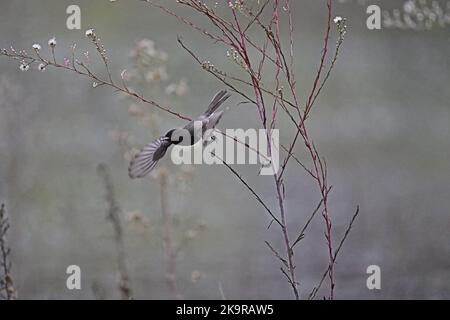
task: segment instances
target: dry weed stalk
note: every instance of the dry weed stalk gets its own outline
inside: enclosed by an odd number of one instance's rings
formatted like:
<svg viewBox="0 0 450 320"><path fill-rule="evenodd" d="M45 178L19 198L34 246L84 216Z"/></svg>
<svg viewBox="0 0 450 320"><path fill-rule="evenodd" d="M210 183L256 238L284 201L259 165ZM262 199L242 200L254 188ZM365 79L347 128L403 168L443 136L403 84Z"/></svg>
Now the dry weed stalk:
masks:
<svg viewBox="0 0 450 320"><path fill-rule="evenodd" d="M12 263L10 259L11 250L7 243L6 238L10 227L9 222L4 204L1 204L0 209L0 269L1 267L0 276L0 298L4 300L13 300L17 299L17 292L14 283L11 270L12 268Z"/></svg>
<svg viewBox="0 0 450 320"><path fill-rule="evenodd" d="M117 248L117 264L119 276L118 286L122 300L129 300L133 298L128 268L127 255L126 257L123 229L121 219L121 213L122 211L116 199L114 186L112 182L111 174L109 168L104 164L100 164L97 168L98 174L103 180L106 192L105 199L108 204L108 208L107 219L112 223L114 230L115 240Z"/></svg>
<svg viewBox="0 0 450 320"><path fill-rule="evenodd" d="M173 239L173 219L170 210L168 206L167 196L168 174L167 170L163 169L159 173L160 193L161 209L164 227L163 237L165 257L167 262L166 277L167 282L170 289L173 295L177 299L181 299L181 296L178 290L176 276L176 264L177 254Z"/></svg>

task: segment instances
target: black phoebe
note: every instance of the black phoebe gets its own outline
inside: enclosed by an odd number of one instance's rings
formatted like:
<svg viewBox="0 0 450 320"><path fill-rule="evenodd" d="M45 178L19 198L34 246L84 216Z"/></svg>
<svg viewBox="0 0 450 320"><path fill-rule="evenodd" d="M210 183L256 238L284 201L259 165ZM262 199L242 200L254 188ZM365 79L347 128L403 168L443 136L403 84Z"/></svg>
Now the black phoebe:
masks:
<svg viewBox="0 0 450 320"><path fill-rule="evenodd" d="M183 142L183 137L178 130L184 130L190 133L190 141L185 142L186 145L193 145L202 137L207 130L214 129L221 118L224 110L217 111L221 104L227 100L230 96L225 89L215 95L204 114L200 115L197 119L193 120L182 128L177 128L169 130L165 135L146 145L134 158L130 163L128 171L131 178L142 178L152 171L158 162L165 154L167 150L172 144L177 145ZM201 137L195 137L195 122L198 122L202 124ZM174 133L177 140L171 139Z"/></svg>

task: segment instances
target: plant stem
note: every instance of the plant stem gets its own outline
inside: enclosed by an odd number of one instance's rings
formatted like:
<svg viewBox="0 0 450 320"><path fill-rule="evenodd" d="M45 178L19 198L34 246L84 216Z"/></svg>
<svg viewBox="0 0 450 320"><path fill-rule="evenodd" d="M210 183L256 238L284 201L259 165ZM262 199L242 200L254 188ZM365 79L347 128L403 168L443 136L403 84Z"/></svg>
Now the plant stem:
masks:
<svg viewBox="0 0 450 320"><path fill-rule="evenodd" d="M167 264L166 275L166 280L170 290L176 299L181 299L181 296L178 290L176 279L176 252L174 247L172 235L173 219L171 214L167 207L167 191L168 175L167 171L162 167L159 175L160 181L160 193L161 209L164 227L164 232L163 237L165 256Z"/></svg>

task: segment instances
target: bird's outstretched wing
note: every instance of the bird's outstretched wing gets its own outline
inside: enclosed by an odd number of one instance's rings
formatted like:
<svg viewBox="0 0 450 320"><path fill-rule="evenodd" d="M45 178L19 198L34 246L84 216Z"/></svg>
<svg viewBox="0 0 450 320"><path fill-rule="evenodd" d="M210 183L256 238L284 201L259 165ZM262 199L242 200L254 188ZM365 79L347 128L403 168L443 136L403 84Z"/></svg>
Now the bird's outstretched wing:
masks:
<svg viewBox="0 0 450 320"><path fill-rule="evenodd" d="M130 163L128 170L130 178L141 178L145 176L152 171L158 162L165 154L168 148L171 144L170 138L163 136L152 142L144 147L134 158Z"/></svg>
<svg viewBox="0 0 450 320"><path fill-rule="evenodd" d="M231 95L229 93L228 95L226 90L222 90L216 94L210 103L205 113L204 114L205 116L209 116L217 110L220 105L228 99Z"/></svg>

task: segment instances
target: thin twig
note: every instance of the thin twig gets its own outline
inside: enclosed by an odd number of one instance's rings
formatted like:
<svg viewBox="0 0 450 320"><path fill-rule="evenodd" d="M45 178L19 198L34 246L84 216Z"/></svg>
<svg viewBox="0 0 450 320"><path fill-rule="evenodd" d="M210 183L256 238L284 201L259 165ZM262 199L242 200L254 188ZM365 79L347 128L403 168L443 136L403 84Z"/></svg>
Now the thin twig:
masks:
<svg viewBox="0 0 450 320"><path fill-rule="evenodd" d="M256 199L264 208L269 214L275 222L276 221L281 227L282 225L280 221L273 213L261 198L254 190L243 178L240 174L221 158L212 152L211 154L218 159L232 172L235 177L239 179L246 188L253 194Z"/></svg>
<svg viewBox="0 0 450 320"><path fill-rule="evenodd" d="M289 268L288 263L286 260L287 259L282 258L281 256L273 247L268 241L265 241L266 244L272 252L283 264L285 266L288 268Z"/></svg>
<svg viewBox="0 0 450 320"><path fill-rule="evenodd" d="M334 265L336 262L339 253L342 247L350 232L354 222L359 213L359 207L358 205L355 213L352 217L343 237L340 242L333 256L332 263ZM327 269L325 270L319 283L316 287L315 286L309 295L310 300L314 299L317 293L321 287L330 270L332 266L328 265Z"/></svg>
<svg viewBox="0 0 450 320"><path fill-rule="evenodd" d="M297 244L304 238L306 230L307 229L317 213L321 207L324 201L324 200L322 197L321 200L313 211L311 215L308 219L299 233L298 237L297 238L293 243L291 247L292 250L295 246ZM332 187L330 186L327 191L327 194L331 191Z"/></svg>
<svg viewBox="0 0 450 320"><path fill-rule="evenodd" d="M120 92L133 97L145 103L153 106L159 109L183 120L189 121L193 120L191 118L174 111L167 107L162 106L153 100L147 99L142 95L138 93L130 91L125 87L120 87L110 80L104 80L94 74L86 64L75 59L75 63L82 67L85 71L78 70L74 65L66 65L53 61L47 60L38 55L37 58L27 54L25 52L9 51L5 49L0 51L0 55L12 58L18 60L27 60L29 65L37 61L56 68L62 69L90 78L94 81L96 88L105 85L113 88L116 92Z"/></svg>

